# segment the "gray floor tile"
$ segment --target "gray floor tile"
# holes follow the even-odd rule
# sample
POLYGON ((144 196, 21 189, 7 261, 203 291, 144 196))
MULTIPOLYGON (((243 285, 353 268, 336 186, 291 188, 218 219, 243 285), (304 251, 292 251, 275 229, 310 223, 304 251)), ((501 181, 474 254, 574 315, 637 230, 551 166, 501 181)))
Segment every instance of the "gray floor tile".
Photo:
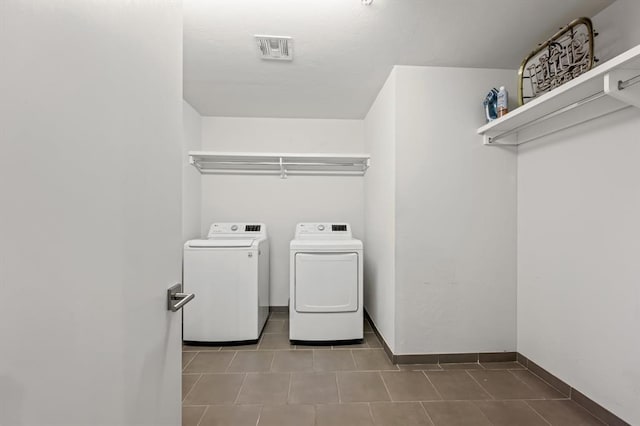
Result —
POLYGON ((193 359, 196 355, 198 353, 194 352, 182 352, 182 367, 183 371, 184 369, 193 359))
POLYGON ((197 426, 203 414, 207 408, 207 406, 191 406, 187 407, 182 407, 182 426, 197 426))
POLYGON ((483 371, 469 371, 468 373, 490 394, 497 399, 528 399, 540 397, 536 391, 514 376, 510 371, 500 370, 485 370, 483 371))
POLYGON ((424 374, 420 371, 401 371, 393 372, 390 371, 381 373, 387 389, 390 394, 392 401, 421 401, 440 400, 441 398, 435 389, 424 374))
POLYGON ((581 407, 569 400, 534 400, 525 402, 531 407, 551 424, 561 426, 582 426, 601 425, 603 424, 581 407))
POLYGON ((515 362, 493 362, 479 363, 482 367, 488 370, 524 370, 525 368, 521 363, 515 362))
POLYGON ((275 351, 275 354, 272 366, 272 371, 277 372, 296 372, 313 371, 313 352, 310 350, 283 350, 281 351, 275 351))
POLYGON ((543 418, 532 409, 523 401, 476 401, 475 403, 494 426, 511 426, 515 425, 522 426, 547 426, 548 424, 543 418))
POLYGON ((339 394, 341 402, 362 402, 391 401, 381 377, 379 372, 338 372, 338 382, 339 394))
POLYGON ((358 350, 353 350, 353 354, 356 364, 357 370, 366 370, 370 371, 377 370, 398 370, 398 367, 391 362, 383 349, 360 349, 358 350))
POLYGON ((313 350, 313 367, 315 371, 334 371, 355 370, 356 366, 350 350, 333 350, 329 351, 323 350, 313 350))
POLYGON ((292 373, 288 401, 291 404, 327 404, 339 402, 338 394, 336 373, 330 372, 321 373, 313 372, 311 373, 292 373))
POLYGON ((185 373, 204 373, 225 372, 234 356, 234 352, 199 352, 194 358, 186 367, 184 370, 185 373))
POLYGON ((486 417, 480 409, 472 401, 439 401, 437 402, 424 402, 422 403, 435 426, 491 426, 491 422, 486 417))
POLYGON ((289 313, 287 312, 271 312, 269 318, 269 320, 288 320, 289 318, 289 313))
POLYGON ((237 402, 241 404, 282 404, 286 403, 289 388, 290 374, 286 373, 247 373, 247 376, 240 392, 237 402))
POLYGON ((466 371, 458 370, 452 371, 426 371, 425 373, 429 378, 431 382, 444 400, 478 400, 491 399, 490 395, 486 393, 466 371))
POLYGON ((284 319, 280 320, 274 320, 270 319, 265 326, 263 333, 267 334, 272 333, 283 333, 286 331, 285 328, 285 321, 284 319))
POLYGON ((364 333, 364 339, 367 344, 369 348, 383 348, 382 344, 376 335, 372 332, 366 332, 368 333, 364 333))
POLYGON ((257 426, 315 426, 315 407, 311 405, 265 405, 262 409, 259 421, 257 426))
POLYGON ((199 405, 222 404, 232 404, 236 400, 239 391, 244 379, 245 374, 203 374, 202 376, 187 395, 184 401, 184 405, 199 405))
POLYGON ((482 370, 485 368, 481 364, 477 363, 441 363, 440 366, 443 370, 482 370))
POLYGON ((295 346, 297 350, 331 350, 334 348, 330 345, 316 344, 296 344, 295 346))
POLYGON ((296 347, 290 343, 289 339, 289 335, 284 333, 280 333, 276 334, 263 334, 259 347, 260 350, 279 349, 293 349, 296 347))
POLYGON ((243 351, 254 350, 258 350, 259 343, 248 343, 250 344, 230 345, 226 346, 222 346, 219 351, 243 351))
POLYGON ((357 403, 353 404, 340 404, 316 405, 316 426, 374 426, 373 420, 370 413, 369 405, 365 403, 357 403))
POLYGON ((201 374, 197 373, 199 374, 183 374, 182 377, 182 398, 184 399, 185 397, 189 392, 192 388, 195 383, 197 382, 201 375, 201 374))
POLYGON ((528 371, 515 370, 510 372, 517 378, 525 383, 534 390, 538 398, 551 399, 567 399, 564 395, 554 388, 535 375, 528 371))
POLYGON ((376 426, 429 426, 433 424, 427 416, 423 407, 419 402, 393 402, 391 403, 371 403, 371 410, 376 426))
POLYGON ((227 371, 230 372, 266 372, 270 371, 274 356, 274 351, 238 351, 232 361, 227 371))
POLYGON ((400 370, 411 371, 441 371, 442 369, 439 364, 398 364, 398 366, 400 370))
POLYGON ((370 348, 364 340, 357 342, 353 342, 341 344, 337 344, 332 346, 333 349, 357 349, 370 348))
POLYGON ((258 420, 261 408, 261 405, 213 405, 208 407, 206 412, 198 426, 255 426, 258 420))

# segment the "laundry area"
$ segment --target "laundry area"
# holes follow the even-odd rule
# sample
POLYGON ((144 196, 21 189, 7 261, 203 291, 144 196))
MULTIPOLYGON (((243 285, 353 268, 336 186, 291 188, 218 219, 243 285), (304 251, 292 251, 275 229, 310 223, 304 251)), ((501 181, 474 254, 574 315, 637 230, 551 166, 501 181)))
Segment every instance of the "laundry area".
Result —
POLYGON ((0 3, 0 130, 0 286, 6 294, 0 316, 0 426, 160 426, 411 426, 640 425, 640 167, 640 2, 629 0, 484 0, 186 0, 178 1, 10 0, 0 3))

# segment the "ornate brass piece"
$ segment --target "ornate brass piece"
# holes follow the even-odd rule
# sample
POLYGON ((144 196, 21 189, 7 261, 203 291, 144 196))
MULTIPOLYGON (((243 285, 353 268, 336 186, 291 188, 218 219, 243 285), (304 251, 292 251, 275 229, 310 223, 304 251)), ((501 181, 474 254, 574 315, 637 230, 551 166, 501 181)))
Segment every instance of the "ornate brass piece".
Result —
POLYGON ((594 63, 594 33, 591 19, 582 17, 573 21, 528 55, 522 63, 519 70, 518 95, 519 105, 523 105, 529 101, 577 77, 592 68, 594 63))

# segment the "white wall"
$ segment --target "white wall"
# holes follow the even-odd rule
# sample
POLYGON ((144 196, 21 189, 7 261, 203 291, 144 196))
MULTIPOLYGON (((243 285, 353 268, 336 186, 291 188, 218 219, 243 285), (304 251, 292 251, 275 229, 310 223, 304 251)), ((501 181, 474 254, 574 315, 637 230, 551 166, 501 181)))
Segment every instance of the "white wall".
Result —
MULTIPOLYGON (((284 306, 288 305, 289 285, 289 244, 298 222, 338 221, 351 223, 356 238, 363 238, 363 219, 364 193, 362 177, 306 176, 291 176, 285 180, 275 176, 250 176, 208 175, 202 177, 202 231, 205 235, 211 222, 238 221, 253 221, 266 223, 270 237, 271 275, 271 306, 284 306)), ((362 120, 282 119, 203 117, 202 128, 203 150, 242 152, 313 152, 360 153, 364 152, 364 125, 362 120)))
POLYGON ((397 89, 396 138, 396 354, 515 351, 516 347, 516 311, 516 152, 514 148, 486 148, 474 131, 485 121, 481 102, 489 88, 504 85, 513 92, 516 74, 511 70, 416 67, 395 67, 397 89))
MULTIPOLYGON (((640 364, 640 339, 637 334, 640 321, 640 264, 637 257, 640 252, 640 147, 637 136, 640 132, 640 111, 631 108, 519 147, 518 163, 518 350, 525 355, 631 424, 640 424, 640 364)), ((640 31, 637 24, 640 13, 640 2, 619 0, 593 19, 600 35, 595 44, 613 35, 616 53, 640 42, 640 31)))
POLYGON ((395 235, 396 221, 395 217, 396 205, 395 195, 396 190, 396 98, 395 71, 392 71, 364 120, 365 132, 365 151, 371 154, 372 166, 365 176, 364 188, 365 192, 365 255, 364 274, 365 286, 364 291, 365 307, 376 327, 391 350, 395 351, 395 235))
POLYGON ((201 150, 202 140, 202 119, 198 112, 189 104, 183 100, 183 123, 182 168, 182 220, 183 240, 197 239, 201 237, 201 211, 202 205, 201 182, 201 175, 193 166, 189 164, 188 151, 194 151, 201 150))
POLYGON ((594 29, 600 34, 595 40, 596 57, 600 59, 601 63, 639 44, 640 42, 640 26, 637 21, 640 19, 640 2, 636 0, 616 0, 613 4, 608 7, 592 18, 594 29))
POLYGON ((54 2, 24 0, 0 2, 0 94, 0 287, 3 303, 0 312, 0 425, 176 425, 180 423, 180 317, 166 311, 166 287, 180 280, 180 165, 182 77, 182 18, 179 2, 152 2, 61 0, 54 2))

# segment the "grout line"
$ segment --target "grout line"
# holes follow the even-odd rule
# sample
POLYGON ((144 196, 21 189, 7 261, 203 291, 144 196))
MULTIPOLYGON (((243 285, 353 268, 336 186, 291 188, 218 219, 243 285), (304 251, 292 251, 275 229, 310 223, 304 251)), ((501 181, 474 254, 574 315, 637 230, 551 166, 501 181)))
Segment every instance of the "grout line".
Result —
POLYGON ((382 381, 386 391, 389 397, 389 401, 394 402, 393 398, 388 388, 381 371, 378 371, 378 373, 382 381))
POLYGON ((375 417, 374 417, 372 409, 371 404, 372 403, 368 402, 367 403, 369 410, 370 417, 372 421, 373 424, 375 424, 375 417))
POLYGON ((249 373, 244 373, 244 376, 240 387, 238 391, 238 393, 233 403, 233 405, 236 405, 240 396, 247 378, 249 373))
POLYGON ((426 378, 430 384, 434 389, 437 395, 439 396, 440 400, 444 400, 444 399, 437 388, 436 387, 431 380, 425 370, 421 371, 426 378))
POLYGON ((275 361, 276 352, 272 352, 272 357, 269 369, 268 368, 268 372, 274 372, 273 369, 273 365, 275 361))
POLYGON ((551 423, 540 413, 530 404, 525 400, 523 402, 532 410, 541 418, 548 424, 551 425, 553 424, 551 423))
MULTIPOLYGON (((484 413, 484 412, 478 405, 478 401, 470 401, 481 413, 484 418, 486 419, 489 424, 494 424, 488 416, 488 415, 484 413)), ((500 400, 502 401, 495 401, 498 402, 502 402, 505 400, 500 400)))
POLYGON ((435 423, 428 412, 423 401, 419 402, 419 403, 423 410, 426 416, 430 422, 432 426, 435 426, 435 423))
POLYGON ((196 426, 199 426, 203 419, 210 406, 208 404, 205 408, 205 409, 196 423, 196 426))
POLYGON ((354 363, 355 369, 355 371, 360 371, 359 368, 358 364, 356 360, 352 350, 349 350, 351 355, 351 357, 354 363))
MULTIPOLYGON (((559 389, 540 376, 534 372, 532 371, 527 367, 526 370, 527 371, 542 381, 553 389, 557 391, 563 396, 566 397, 563 399, 570 399, 572 387, 567 384, 567 386, 569 386, 569 396, 565 396, 563 392, 559 389)), ((558 378, 550 373, 548 374, 551 374, 554 378, 558 378)))
POLYGON ((256 422, 256 425, 254 426, 258 426, 258 425, 260 421, 261 416, 263 408, 264 408, 264 404, 260 404, 260 408, 256 422))
MULTIPOLYGON (((504 371, 508 371, 511 376, 515 378, 515 379, 523 384, 529 389, 536 394, 538 393, 532 387, 519 377, 515 374, 514 375, 513 370, 506 370, 504 371)), ((547 399, 543 397, 542 399, 547 399)))
POLYGON ((466 375, 470 376, 473 381, 479 385, 482 390, 494 400, 498 400, 498 398, 497 398, 493 395, 472 375, 469 370, 463 370, 468 374, 466 375))
POLYGON ((318 417, 317 408, 317 404, 311 404, 313 408, 314 414, 314 426, 318 426, 318 417))
POLYGON ((389 390, 383 375, 381 371, 378 372, 380 376, 384 386, 389 396, 391 402, 397 402, 399 401, 395 401, 389 390))
MULTIPOLYGON (((203 373, 196 373, 200 375, 199 376, 190 388, 188 392, 183 397, 181 402, 184 402, 189 394, 190 394, 195 387, 196 385, 201 379, 203 375, 203 373)), ((182 380, 182 375, 181 378, 182 380)))
POLYGON ((234 354, 229 363, 225 369, 224 372, 229 372, 229 368, 230 368, 233 362, 237 356, 239 351, 235 351, 234 354))
POLYGON ((338 396, 338 404, 341 404, 342 402, 341 398, 341 394, 338 379, 338 372, 334 372, 333 375, 334 373, 336 384, 338 396))
MULTIPOLYGON (((195 354, 189 361, 182 369, 182 372, 185 372, 186 368, 191 364, 198 354, 200 352, 196 352, 195 354)), ((183 351, 182 356, 184 356, 184 352, 183 351)))
POLYGON ((288 373, 289 375, 289 383, 286 400, 286 404, 289 404, 290 393, 291 391, 292 382, 292 378, 293 374, 292 373, 288 373))

